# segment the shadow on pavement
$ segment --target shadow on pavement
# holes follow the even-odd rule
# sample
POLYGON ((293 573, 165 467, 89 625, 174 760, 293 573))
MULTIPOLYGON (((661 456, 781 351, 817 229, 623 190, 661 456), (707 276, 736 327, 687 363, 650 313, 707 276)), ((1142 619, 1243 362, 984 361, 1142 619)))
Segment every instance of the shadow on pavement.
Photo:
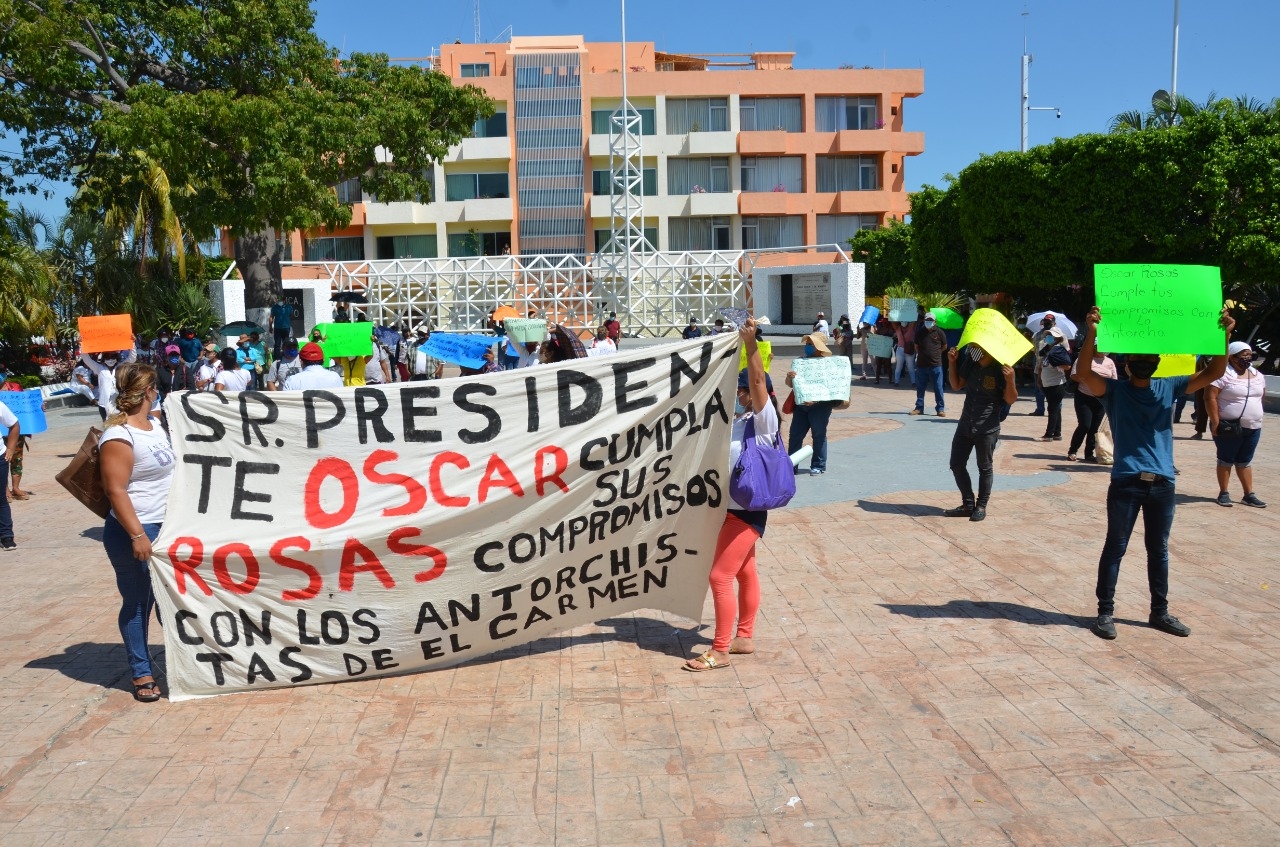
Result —
MULTIPOLYGON (((90 642, 82 642, 65 648, 62 654, 35 659, 25 664, 26 668, 54 670, 70 678, 87 684, 130 691, 130 670, 123 643, 118 642, 109 644, 90 642)), ((153 650, 152 664, 158 677, 163 668, 162 650, 153 650)))
POLYGON ((614 631, 585 633, 573 635, 567 634, 553 635, 477 658, 465 664, 472 666, 488 664, 520 656, 529 656, 560 652, 572 646, 610 642, 631 643, 645 651, 678 658, 686 658, 694 654, 692 649, 685 643, 687 639, 699 640, 699 631, 710 628, 702 624, 680 629, 668 621, 653 618, 631 617, 603 619, 595 624, 614 631))
POLYGON ((84 538, 99 542, 103 541, 104 526, 92 526, 81 531, 80 536, 84 538))
POLYGON ((858 500, 857 505, 862 510, 875 513, 892 514, 903 514, 911 516, 942 516, 944 511, 941 507, 929 505, 904 503, 887 503, 864 500, 858 500))
POLYGON ((1195 503, 1210 503, 1217 504, 1216 498, 1203 496, 1183 494, 1179 492, 1175 492, 1175 505, 1183 505, 1195 503))
MULTIPOLYGON (((917 618, 962 618, 996 620, 1001 619, 1040 626, 1054 625, 1059 626, 1070 626, 1087 629, 1092 625, 1094 618, 1049 611, 1014 603, 961 600, 954 600, 942 605, 890 604, 878 604, 892 613, 917 618)), ((1145 625, 1145 622, 1116 620, 1117 624, 1145 625)))

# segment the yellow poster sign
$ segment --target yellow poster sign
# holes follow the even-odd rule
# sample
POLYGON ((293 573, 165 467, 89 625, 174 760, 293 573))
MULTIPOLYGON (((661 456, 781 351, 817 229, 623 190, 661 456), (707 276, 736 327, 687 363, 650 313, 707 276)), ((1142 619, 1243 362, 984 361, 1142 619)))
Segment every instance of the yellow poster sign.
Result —
MULTIPOLYGON (((757 341, 757 347, 761 356, 763 366, 766 373, 769 371, 772 361, 772 346, 770 341, 757 341)), ((745 346, 740 348, 739 372, 747 367, 747 359, 745 346)))
POLYGON ((1191 375, 1195 373, 1197 356, 1190 354, 1162 354, 1160 364, 1153 376, 1158 377, 1169 377, 1191 375))
POLYGON ((972 342, 976 343, 1001 364, 1011 366, 1032 350, 1032 343, 999 311, 987 307, 974 311, 966 324, 958 345, 960 347, 972 342))

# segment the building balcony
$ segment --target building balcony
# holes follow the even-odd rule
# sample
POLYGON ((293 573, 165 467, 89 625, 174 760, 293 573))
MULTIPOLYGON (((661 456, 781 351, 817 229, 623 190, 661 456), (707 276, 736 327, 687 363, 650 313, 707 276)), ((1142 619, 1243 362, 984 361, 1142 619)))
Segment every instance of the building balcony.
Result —
POLYGON ((740 215, 800 215, 813 211, 815 195, 804 193, 771 192, 742 192, 738 197, 740 215))
POLYGON ((688 194, 689 208, 688 214, 694 216, 725 216, 737 214, 738 210, 738 192, 709 193, 688 194))
POLYGON ((907 155, 916 155, 924 152, 924 132, 897 132, 886 129, 878 130, 847 130, 834 133, 823 133, 822 138, 831 137, 829 152, 833 154, 896 153, 907 155))
MULTIPOLYGON (((423 223, 437 222, 437 209, 441 204, 433 204, 429 205, 411 202, 375 203, 364 204, 364 223, 372 226, 423 223)), ((353 215, 353 225, 356 220, 353 215)))
POLYGON ((744 156, 767 155, 798 155, 812 151, 813 135, 804 133, 792 133, 784 131, 744 131, 737 135, 737 152, 744 156))
POLYGON ((892 192, 883 189, 875 190, 844 191, 833 194, 819 194, 815 206, 821 208, 829 205, 833 214, 859 214, 882 213, 894 208, 892 192))
POLYGON ((717 132, 692 132, 685 135, 684 150, 685 155, 731 155, 736 152, 737 144, 737 133, 725 131, 717 132))
POLYGON ((489 138, 466 138, 459 144, 449 148, 443 161, 447 163, 465 162, 485 160, 509 160, 512 156, 510 138, 504 136, 489 138))
POLYGON ((463 201, 459 204, 445 204, 447 205, 462 205, 462 216, 458 219, 465 222, 500 221, 511 221, 513 217, 513 202, 511 198, 484 198, 482 199, 471 199, 463 201))

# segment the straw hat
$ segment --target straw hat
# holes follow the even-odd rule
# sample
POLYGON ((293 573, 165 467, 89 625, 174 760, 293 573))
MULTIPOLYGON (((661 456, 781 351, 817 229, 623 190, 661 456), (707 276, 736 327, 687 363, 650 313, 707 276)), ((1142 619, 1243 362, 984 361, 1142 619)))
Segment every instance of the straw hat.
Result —
POLYGON ((824 333, 815 333, 814 334, 806 335, 802 338, 803 343, 812 345, 815 349, 817 357, 826 357, 831 355, 831 351, 827 344, 824 333))

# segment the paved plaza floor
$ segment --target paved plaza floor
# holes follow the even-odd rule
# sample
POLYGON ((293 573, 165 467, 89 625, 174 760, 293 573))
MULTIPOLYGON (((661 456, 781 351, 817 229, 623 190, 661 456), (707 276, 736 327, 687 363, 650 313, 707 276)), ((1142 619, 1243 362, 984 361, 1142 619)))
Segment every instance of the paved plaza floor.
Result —
POLYGON ((1171 610, 1194 629, 1186 640, 1147 627, 1148 601, 1140 524, 1121 572, 1114 643, 1091 635, 1094 581, 1105 523, 1106 468, 1065 461, 1065 443, 1041 444, 1042 424, 1025 398, 1016 405, 997 453, 997 488, 985 523, 944 518, 941 511, 959 502, 945 464, 961 397, 949 395, 951 418, 908 417, 914 392, 858 382, 851 410, 834 415, 828 474, 801 478, 797 501, 772 517, 759 551, 763 598, 754 653, 710 674, 684 673, 681 662, 709 645, 710 629, 652 611, 612 619, 450 669, 412 676, 171 703, 135 703, 115 620, 119 601, 96 519, 52 481, 97 415, 93 410, 58 410, 26 461, 31 500, 13 503, 19 551, 0 555, 6 586, 0 606, 0 844, 9 845, 876 845, 1280 845, 1280 426, 1268 417, 1255 467, 1259 494, 1273 509, 1217 506, 1212 442, 1190 441, 1191 424, 1177 426, 1178 510, 1171 541, 1171 610))

